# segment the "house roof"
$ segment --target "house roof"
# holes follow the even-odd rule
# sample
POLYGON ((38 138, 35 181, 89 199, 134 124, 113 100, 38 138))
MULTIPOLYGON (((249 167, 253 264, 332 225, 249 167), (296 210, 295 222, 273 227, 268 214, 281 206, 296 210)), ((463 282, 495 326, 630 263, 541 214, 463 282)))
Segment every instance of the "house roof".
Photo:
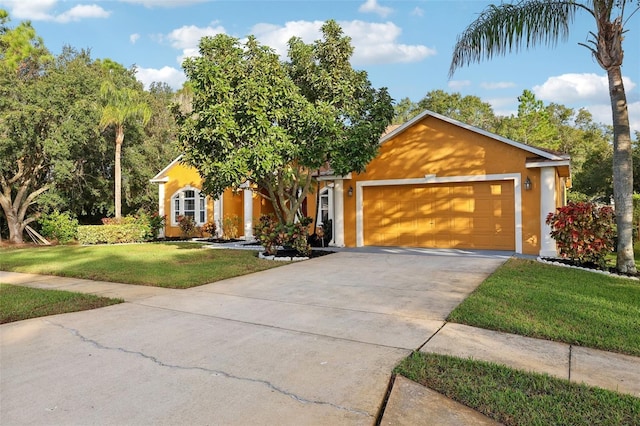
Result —
POLYGON ((393 138, 411 127, 426 117, 430 116, 459 127, 463 128, 517 148, 524 150, 543 160, 560 161, 569 161, 571 156, 549 150, 531 146, 505 138, 490 132, 484 130, 461 122, 425 109, 425 111, 400 126, 394 128, 384 133, 380 140, 381 144, 393 138))
MULTIPOLYGON (((506 144, 530 153, 532 156, 527 158, 527 168, 533 168, 551 166, 556 166, 561 171, 561 175, 566 176, 570 175, 570 155, 546 149, 532 146, 511 140, 495 134, 428 110, 425 111, 401 125, 389 125, 381 137, 379 143, 382 144, 400 134, 411 127, 424 118, 430 116, 506 144)), ((165 183, 169 178, 164 174, 182 159, 182 155, 180 155, 175 159, 154 177, 149 181, 153 183, 165 183)), ((335 178, 333 170, 330 167, 326 166, 321 169, 319 175, 316 171, 316 177, 322 180, 328 180, 335 178)))
POLYGON ((182 154, 175 159, 170 163, 162 170, 152 178, 150 180, 151 183, 162 183, 167 182, 168 178, 165 174, 165 173, 180 161, 182 157, 182 154))

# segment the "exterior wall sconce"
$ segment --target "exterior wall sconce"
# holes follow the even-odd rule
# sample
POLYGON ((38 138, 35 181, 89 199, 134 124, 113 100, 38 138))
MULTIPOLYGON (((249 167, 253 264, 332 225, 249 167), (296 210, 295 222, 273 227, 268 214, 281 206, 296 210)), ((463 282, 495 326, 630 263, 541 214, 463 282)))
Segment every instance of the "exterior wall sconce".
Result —
POLYGON ((528 191, 532 189, 532 182, 528 176, 527 176, 525 181, 524 182, 524 188, 527 192, 528 191))
POLYGON ((348 196, 351 197, 353 196, 353 188, 351 185, 348 190, 348 196))

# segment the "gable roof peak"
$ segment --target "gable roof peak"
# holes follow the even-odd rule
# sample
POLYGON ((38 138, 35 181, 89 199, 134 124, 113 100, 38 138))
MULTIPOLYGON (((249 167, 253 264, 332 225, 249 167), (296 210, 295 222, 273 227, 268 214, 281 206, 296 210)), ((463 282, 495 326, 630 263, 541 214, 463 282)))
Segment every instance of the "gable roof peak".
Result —
POLYGON ((570 160, 569 155, 550 150, 529 145, 506 138, 490 132, 462 122, 428 110, 424 110, 423 112, 401 125, 393 129, 387 128, 387 131, 381 136, 380 143, 384 143, 413 126, 427 117, 432 117, 446 122, 455 126, 460 127, 495 140, 523 150, 545 159, 552 160, 570 160))

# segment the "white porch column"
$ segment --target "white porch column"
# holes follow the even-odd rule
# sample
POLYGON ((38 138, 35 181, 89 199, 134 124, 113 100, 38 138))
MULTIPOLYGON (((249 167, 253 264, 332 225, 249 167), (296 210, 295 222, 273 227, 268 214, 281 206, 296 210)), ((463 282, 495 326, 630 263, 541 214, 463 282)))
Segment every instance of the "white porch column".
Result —
POLYGON ((245 240, 249 240, 253 238, 253 192, 248 188, 243 190, 244 229, 244 234, 245 240))
POLYGON ((218 237, 222 234, 223 224, 222 216, 223 210, 223 195, 218 196, 220 197, 214 200, 213 220, 216 225, 216 237, 218 237))
POLYGON ((333 196, 333 204, 334 208, 333 217, 333 245, 339 247, 344 247, 344 187, 343 180, 339 179, 334 181, 333 196))
POLYGON ((550 236, 551 227, 546 224, 546 218, 549 213, 555 212, 556 206, 556 197, 555 178, 556 172, 554 167, 542 167, 540 177, 540 221, 541 225, 540 246, 540 257, 556 257, 557 251, 555 240, 550 236))
MULTIPOLYGON (((160 218, 165 215, 165 183, 159 183, 158 190, 159 201, 158 202, 158 214, 160 218)), ((165 235, 165 227, 167 223, 170 223, 170 218, 165 218, 165 226, 159 229, 157 237, 162 239, 165 235)))

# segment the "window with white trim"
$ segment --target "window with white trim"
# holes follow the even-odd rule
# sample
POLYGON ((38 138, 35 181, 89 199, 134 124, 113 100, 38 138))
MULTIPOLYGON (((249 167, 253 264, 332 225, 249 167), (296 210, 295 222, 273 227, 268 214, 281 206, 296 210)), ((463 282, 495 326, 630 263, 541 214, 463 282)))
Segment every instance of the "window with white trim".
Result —
POLYGON ((329 196, 328 189, 324 188, 321 192, 320 197, 320 203, 318 207, 318 215, 321 223, 326 224, 330 218, 329 211, 329 196))
POLYGON ((204 225, 207 221, 206 202, 206 198, 199 190, 190 187, 186 187, 175 193, 171 199, 171 219, 172 225, 177 226, 179 216, 191 217, 197 225, 204 225))

